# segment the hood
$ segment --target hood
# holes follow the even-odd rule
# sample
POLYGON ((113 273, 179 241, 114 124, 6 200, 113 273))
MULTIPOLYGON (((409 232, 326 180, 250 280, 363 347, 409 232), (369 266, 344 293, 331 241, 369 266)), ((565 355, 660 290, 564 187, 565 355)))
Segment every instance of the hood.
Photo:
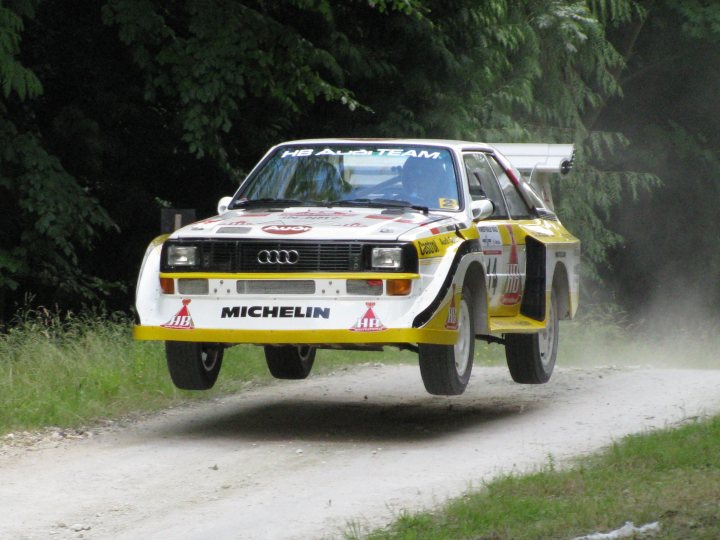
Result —
POLYGON ((320 208, 292 207, 281 210, 233 210, 218 216, 194 223, 175 232, 171 238, 243 238, 285 240, 352 240, 369 239, 396 240, 404 234, 416 228, 428 226, 434 227, 443 221, 447 223, 456 221, 443 214, 433 214, 425 215, 419 212, 412 211, 357 208, 320 208))

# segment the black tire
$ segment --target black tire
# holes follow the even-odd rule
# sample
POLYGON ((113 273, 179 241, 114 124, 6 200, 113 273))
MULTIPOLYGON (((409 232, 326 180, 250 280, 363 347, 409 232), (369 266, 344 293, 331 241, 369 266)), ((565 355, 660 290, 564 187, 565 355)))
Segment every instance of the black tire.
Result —
POLYGON ((434 395, 461 395, 465 390, 471 374, 473 363, 475 340, 474 301, 473 290, 464 285, 462 296, 458 310, 458 327, 459 335, 458 342, 454 345, 419 344, 419 362, 422 379, 427 392, 434 395))
POLYGON ((505 339, 505 349, 507 362, 512 379, 517 383, 526 384, 540 384, 548 382, 553 372, 556 360, 559 334, 559 325, 557 313, 557 305, 556 294, 553 289, 549 308, 547 329, 537 334, 506 334, 505 339))
POLYGON ((188 342, 165 341, 167 363, 171 378, 177 388, 189 390, 207 390, 214 386, 221 368, 224 350, 221 344, 188 342))
POLYGON ((265 346, 264 348, 266 361, 270 372, 272 376, 278 379, 290 379, 297 380, 307 378, 311 371, 316 355, 316 348, 308 346, 265 346))

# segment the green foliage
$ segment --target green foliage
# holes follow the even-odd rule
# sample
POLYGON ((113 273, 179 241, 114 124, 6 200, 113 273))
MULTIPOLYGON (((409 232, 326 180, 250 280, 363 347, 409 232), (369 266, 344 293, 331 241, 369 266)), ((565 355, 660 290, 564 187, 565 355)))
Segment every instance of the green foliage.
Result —
POLYGON ((42 85, 34 73, 25 67, 16 59, 20 50, 21 34, 24 28, 22 17, 33 17, 39 0, 23 0, 13 2, 15 10, 0 5, 0 83, 5 99, 14 93, 22 102, 26 99, 36 97, 42 93, 42 85))
POLYGON ((18 284, 18 280, 30 277, 52 287, 66 288, 73 293, 95 297, 81 282, 86 279, 78 268, 77 247, 89 248, 95 229, 105 227, 112 223, 107 214, 76 180, 65 171, 57 158, 47 153, 37 136, 30 133, 19 133, 11 122, 0 118, 0 144, 3 149, 0 158, 0 187, 5 197, 20 209, 19 222, 7 224, 4 243, 10 240, 12 244, 0 247, 0 288, 14 289, 18 284))
POLYGON ((228 193, 267 147, 280 140, 315 136, 436 137, 505 142, 574 142, 578 151, 574 173, 555 184, 561 220, 582 239, 588 277, 606 282, 610 265, 639 266, 619 256, 630 232, 616 211, 642 202, 683 180, 657 171, 648 159, 631 160, 628 155, 646 156, 638 123, 625 120, 647 109, 650 115, 672 114, 674 123, 657 126, 664 147, 685 131, 707 152, 720 143, 709 110, 696 119, 691 112, 713 102, 714 67, 719 39, 717 7, 702 1, 572 0, 450 0, 289 0, 281 3, 256 0, 106 0, 100 7, 90 0, 71 2, 17 0, 0 4, 0 142, 0 224, 6 233, 0 243, 0 312, 3 296, 16 301, 27 291, 43 294, 46 303, 75 297, 86 300, 113 280, 134 281, 135 266, 109 263, 118 252, 115 222, 123 228, 122 259, 138 261, 157 221, 158 200, 172 207, 199 207, 199 214, 212 212, 213 200, 228 193), (666 83, 670 76, 683 79, 686 89, 666 83), (665 69, 665 79, 647 78, 665 69), (681 111, 678 95, 689 102, 681 111), (59 287, 68 294, 53 295, 59 287))
MULTIPOLYGON (((146 74, 146 98, 153 102, 161 97, 173 103, 183 130, 183 140, 188 144, 190 151, 200 157, 207 153, 225 160, 225 154, 221 138, 239 119, 237 115, 241 102, 249 96, 264 96, 280 114, 296 114, 306 102, 321 99, 340 102, 350 108, 358 107, 351 92, 330 82, 323 73, 334 74, 341 69, 330 52, 315 46, 295 28, 278 20, 276 11, 296 12, 305 17, 314 15, 325 21, 331 20, 332 12, 329 2, 300 0, 284 3, 280 9, 262 5, 253 8, 249 2, 224 2, 213 0, 198 0, 174 3, 173 10, 167 10, 166 3, 134 0, 113 0, 104 5, 103 14, 105 22, 117 26, 120 38, 132 51, 135 62, 146 74)), ((384 10, 394 3, 381 2, 378 6, 384 10)))
POLYGON ((35 74, 18 60, 22 32, 24 28, 23 17, 30 18, 35 16, 38 0, 20 0, 9 3, 10 7, 0 6, 0 79, 5 101, 0 103, 0 206, 3 237, 0 241, 0 319, 2 315, 2 299, 4 291, 17 289, 22 282, 29 279, 43 283, 43 286, 61 289, 93 299, 96 293, 82 281, 89 281, 97 285, 99 280, 84 275, 78 268, 77 248, 90 248, 90 241, 97 229, 109 227, 112 223, 108 215, 76 180, 65 171, 58 158, 45 149, 41 137, 32 126, 32 114, 24 107, 24 103, 40 96, 43 90, 41 83, 35 74), (19 129, 17 123, 28 126, 19 129))
POLYGON ((557 471, 552 460, 539 472, 522 476, 510 475, 489 483, 484 489, 453 500, 435 512, 404 514, 388 528, 361 535, 357 534, 358 526, 346 534, 347 538, 392 539, 438 539, 459 538, 526 539, 569 538, 617 529, 630 520, 638 526, 655 521, 660 523, 659 533, 652 538, 717 538, 720 533, 717 502, 720 495, 720 452, 720 417, 675 429, 627 437, 602 454, 581 459, 577 465, 568 470, 557 471))
POLYGON ((683 31, 693 38, 717 40, 720 35, 720 6, 713 2, 698 0, 665 0, 666 4, 680 15, 683 22, 682 27, 683 31))

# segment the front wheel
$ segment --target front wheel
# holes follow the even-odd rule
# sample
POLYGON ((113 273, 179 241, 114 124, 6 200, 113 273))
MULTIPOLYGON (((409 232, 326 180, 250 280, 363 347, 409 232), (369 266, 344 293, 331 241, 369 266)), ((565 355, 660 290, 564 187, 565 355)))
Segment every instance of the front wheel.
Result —
POLYGON ((528 384, 537 384, 546 383, 551 377, 556 361, 559 332, 559 324, 557 314, 557 303, 555 291, 553 290, 548 312, 547 327, 542 331, 535 334, 508 334, 505 338, 505 349, 507 362, 512 379, 517 383, 528 384))
POLYGON ((221 367, 224 351, 222 344, 168 341, 165 343, 167 363, 172 380, 177 388, 189 390, 206 390, 213 387, 217 379, 221 367))
POLYGON ((473 299, 472 291, 464 289, 458 311, 458 339, 455 345, 443 345, 419 344, 419 363, 423 382, 426 389, 431 395, 461 395, 465 390, 471 374, 474 354, 474 322, 473 299))
POLYGON ((265 346, 264 349, 266 360, 269 370, 273 377, 280 379, 304 379, 308 377, 314 363, 316 352, 315 347, 303 346, 265 346))

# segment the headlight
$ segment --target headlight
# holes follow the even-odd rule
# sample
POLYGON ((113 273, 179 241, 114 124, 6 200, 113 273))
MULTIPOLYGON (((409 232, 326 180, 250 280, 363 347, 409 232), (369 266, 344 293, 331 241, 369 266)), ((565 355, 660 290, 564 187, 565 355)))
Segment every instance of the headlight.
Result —
POLYGON ((191 246, 169 245, 167 253, 167 264, 170 266, 195 266, 197 262, 197 246, 191 246))
POLYGON ((374 268, 389 269, 398 269, 402 267, 402 248, 398 247, 376 247, 372 249, 371 260, 371 265, 374 268))

